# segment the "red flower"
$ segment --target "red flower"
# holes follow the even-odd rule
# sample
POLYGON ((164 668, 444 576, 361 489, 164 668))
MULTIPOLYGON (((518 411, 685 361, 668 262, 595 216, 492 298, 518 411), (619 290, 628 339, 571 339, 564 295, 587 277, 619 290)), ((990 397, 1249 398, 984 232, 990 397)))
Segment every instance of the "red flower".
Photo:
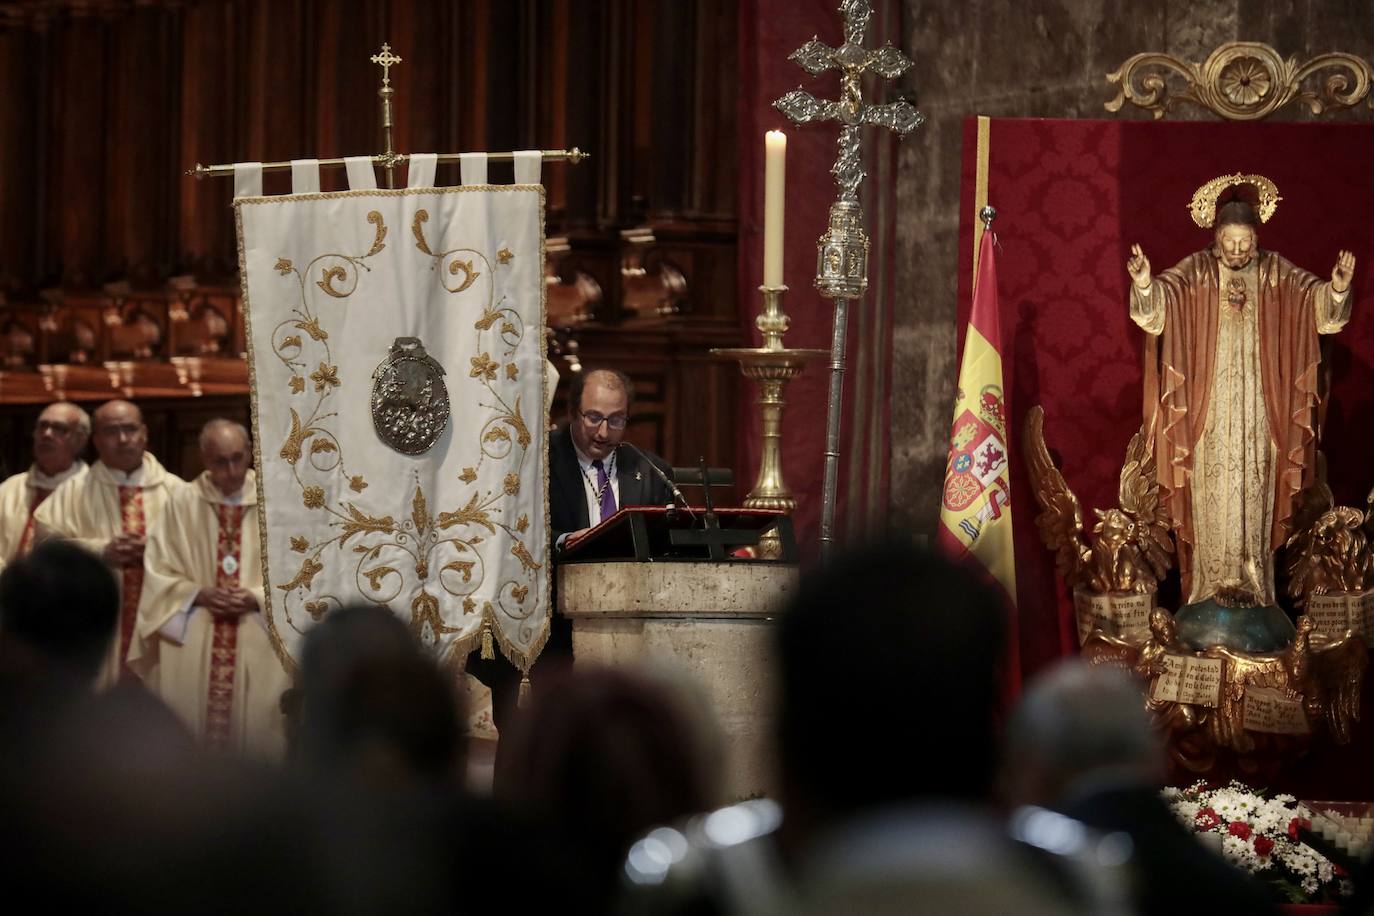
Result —
POLYGON ((1248 840, 1252 832, 1250 826, 1243 822, 1236 821, 1229 824, 1228 829, 1229 834, 1242 840, 1248 840))
POLYGON ((1290 822, 1287 829, 1288 836, 1295 841, 1298 839, 1298 833, 1300 829, 1311 830, 1311 821, 1305 818, 1295 817, 1290 822))
POLYGON ((1204 807, 1198 811, 1195 817, 1195 823, 1198 830, 1205 831, 1210 830, 1221 824, 1221 820, 1218 814, 1210 807, 1204 807))
POLYGON ((1257 854, 1261 857, 1267 857, 1272 851, 1275 843, 1267 837, 1261 835, 1254 838, 1254 847, 1257 854))

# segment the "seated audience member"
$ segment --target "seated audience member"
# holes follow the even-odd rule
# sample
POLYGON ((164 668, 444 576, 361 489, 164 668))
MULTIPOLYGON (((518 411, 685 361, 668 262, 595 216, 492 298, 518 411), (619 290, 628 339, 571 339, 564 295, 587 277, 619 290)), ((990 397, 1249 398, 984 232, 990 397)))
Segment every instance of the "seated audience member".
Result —
POLYGON ((530 704, 506 736, 505 765, 497 773, 497 796, 522 807, 554 829, 553 841, 576 877, 567 891, 576 911, 607 912, 614 903, 621 877, 620 866, 632 842, 651 827, 709 809, 720 803, 718 755, 701 712, 691 696, 674 690, 669 682, 631 671, 566 666, 535 680, 530 704))
POLYGON ((539 831, 501 805, 463 793, 465 753, 460 705, 451 674, 441 671, 399 619, 381 608, 360 605, 333 611, 304 638, 294 703, 300 705, 292 743, 298 772, 314 786, 329 842, 325 857, 333 882, 347 889, 351 909, 360 912, 392 912, 402 902, 408 911, 500 912, 516 900, 537 910, 560 903, 560 887, 567 882, 539 831))
POLYGON ((462 780, 464 760, 457 695, 402 622, 388 611, 366 605, 338 609, 309 631, 302 647, 298 688, 301 707, 296 744, 302 763, 312 771, 384 790, 423 786, 458 786, 462 780))
POLYGON ((1019 700, 1007 727, 1002 781, 1010 803, 1055 809, 1100 832, 1124 832, 1132 841, 1130 896, 1134 911, 1145 916, 1170 916, 1185 912, 1243 912, 1249 914, 1276 912, 1262 887, 1196 840, 1178 821, 1159 794, 1165 775, 1164 750, 1147 713, 1141 684, 1122 671, 1068 660, 1031 681, 1019 700))
POLYGON ((1006 608, 975 573, 912 546, 888 543, 838 557, 805 580, 778 619, 779 698, 778 735, 784 820, 779 837, 795 877, 795 900, 784 909, 798 913, 1061 913, 1073 910, 1037 857, 1009 838, 990 804, 996 753, 994 719, 1002 689, 999 670, 1004 651, 1006 608))

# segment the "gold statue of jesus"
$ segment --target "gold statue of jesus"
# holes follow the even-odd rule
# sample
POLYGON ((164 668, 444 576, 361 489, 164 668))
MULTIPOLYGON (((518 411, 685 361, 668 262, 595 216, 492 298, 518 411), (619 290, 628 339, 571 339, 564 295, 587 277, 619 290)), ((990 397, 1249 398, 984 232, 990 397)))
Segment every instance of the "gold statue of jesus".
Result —
POLYGON ((1145 423, 1153 438, 1157 471, 1175 536, 1185 604, 1212 600, 1225 607, 1262 607, 1275 605, 1273 557, 1289 533, 1296 495, 1312 481, 1318 411, 1319 334, 1337 333, 1349 321, 1354 255, 1340 250, 1328 282, 1259 246, 1258 225, 1271 217, 1280 198, 1272 182, 1262 176, 1235 174, 1215 179, 1198 190, 1190 206, 1195 223, 1214 230, 1212 245, 1156 276, 1140 245, 1134 245, 1126 265, 1131 281, 1130 318, 1146 332, 1145 423))

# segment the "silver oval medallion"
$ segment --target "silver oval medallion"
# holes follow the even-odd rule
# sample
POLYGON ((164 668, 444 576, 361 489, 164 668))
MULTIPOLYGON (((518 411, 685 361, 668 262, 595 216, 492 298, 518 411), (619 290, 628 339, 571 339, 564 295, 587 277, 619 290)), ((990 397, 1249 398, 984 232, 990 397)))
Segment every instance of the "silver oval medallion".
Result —
POLYGON ((427 354, 419 338, 401 337, 395 340, 388 355, 374 372, 371 404, 375 430, 380 439, 398 452, 411 455, 420 454, 430 449, 442 435, 450 415, 449 397, 443 380, 444 368, 427 354))

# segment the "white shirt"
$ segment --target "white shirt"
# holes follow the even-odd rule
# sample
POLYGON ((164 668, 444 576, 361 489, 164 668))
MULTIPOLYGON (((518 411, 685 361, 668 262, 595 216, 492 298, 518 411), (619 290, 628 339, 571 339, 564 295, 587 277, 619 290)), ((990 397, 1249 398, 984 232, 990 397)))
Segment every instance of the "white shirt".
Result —
MULTIPOLYGON (((593 460, 585 455, 574 444, 574 449, 582 479, 582 488, 587 507, 589 523, 593 528, 600 522, 601 516, 600 502, 596 490, 598 479, 597 471, 593 465, 593 460)), ((617 467, 617 452, 612 452, 611 456, 603 460, 603 466, 609 478, 609 485, 615 498, 617 508, 621 507, 617 467)), ((555 546, 561 549, 569 533, 563 533, 557 540, 555 546)))

